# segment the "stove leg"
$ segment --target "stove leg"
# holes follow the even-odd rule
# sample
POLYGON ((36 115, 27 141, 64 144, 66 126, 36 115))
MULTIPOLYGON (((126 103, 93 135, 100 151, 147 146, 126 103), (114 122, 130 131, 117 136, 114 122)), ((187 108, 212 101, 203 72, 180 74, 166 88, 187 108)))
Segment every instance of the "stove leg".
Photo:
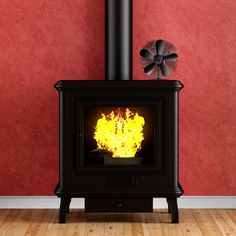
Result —
POLYGON ((170 205, 168 201, 168 199, 166 199, 167 201, 168 209, 168 213, 171 213, 170 205))
POLYGON ((67 214, 71 213, 70 212, 70 208, 71 198, 69 198, 69 200, 67 210, 67 214))
POLYGON ((72 198, 66 197, 61 197, 61 200, 59 214, 59 223, 66 223, 66 213, 68 212, 69 206, 71 199, 72 198))
POLYGON ((172 223, 179 223, 179 217, 178 210, 177 199, 176 197, 174 198, 167 198, 168 207, 168 211, 170 210, 172 221, 172 223))

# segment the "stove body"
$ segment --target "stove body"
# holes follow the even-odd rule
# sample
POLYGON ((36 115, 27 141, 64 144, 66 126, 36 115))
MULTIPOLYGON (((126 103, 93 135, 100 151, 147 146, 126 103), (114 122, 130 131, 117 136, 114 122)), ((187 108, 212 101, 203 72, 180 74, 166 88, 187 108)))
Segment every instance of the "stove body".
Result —
MULTIPOLYGON (((149 212, 153 210, 153 198, 163 197, 167 199, 168 209, 172 216, 172 222, 178 223, 178 215, 177 198, 184 193, 179 183, 178 172, 178 93, 183 86, 179 81, 163 80, 156 81, 152 80, 141 81, 77 81, 59 81, 55 86, 60 96, 60 165, 59 182, 55 190, 56 195, 61 198, 59 222, 62 223, 66 222, 66 215, 69 210, 71 198, 76 197, 85 198, 85 211, 92 212, 149 212), (97 150, 98 144, 95 139, 96 124, 102 116, 111 118, 110 114, 116 110, 125 112, 132 111, 131 117, 135 117, 134 113, 143 118, 143 139, 134 158, 129 158, 122 156, 117 158, 97 150)), ((120 146, 129 144, 124 141, 120 146)), ((127 122, 127 117, 122 120, 127 122)))

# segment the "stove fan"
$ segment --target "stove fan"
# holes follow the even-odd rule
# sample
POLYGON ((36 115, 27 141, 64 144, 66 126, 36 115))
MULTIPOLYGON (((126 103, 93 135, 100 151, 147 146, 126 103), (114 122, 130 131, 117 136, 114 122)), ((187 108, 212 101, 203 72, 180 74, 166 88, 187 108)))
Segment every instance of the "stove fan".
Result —
POLYGON ((151 75, 160 80, 162 76, 167 77, 170 73, 171 71, 176 69, 177 62, 178 56, 175 52, 175 47, 170 43, 161 39, 158 40, 149 42, 140 52, 141 60, 141 64, 144 69, 144 73, 150 75, 151 75))

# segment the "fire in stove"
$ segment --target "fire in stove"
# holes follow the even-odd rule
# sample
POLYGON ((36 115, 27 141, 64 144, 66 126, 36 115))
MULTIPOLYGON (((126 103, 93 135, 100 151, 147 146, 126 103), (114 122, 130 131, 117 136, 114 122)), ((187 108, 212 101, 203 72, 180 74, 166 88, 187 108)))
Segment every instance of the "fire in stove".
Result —
POLYGON ((124 109, 119 108, 112 110, 108 115, 102 113, 100 118, 97 121, 93 138, 97 141, 97 150, 107 152, 111 154, 113 158, 134 158, 137 152, 141 149, 141 145, 144 138, 143 129, 145 124, 145 120, 143 116, 139 115, 138 112, 132 111, 128 108, 124 109))

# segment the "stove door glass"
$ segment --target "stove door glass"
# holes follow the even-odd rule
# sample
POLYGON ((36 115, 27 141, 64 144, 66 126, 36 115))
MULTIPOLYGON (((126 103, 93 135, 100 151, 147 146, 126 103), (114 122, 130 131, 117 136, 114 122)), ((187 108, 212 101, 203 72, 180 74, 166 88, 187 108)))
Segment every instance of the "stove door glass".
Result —
POLYGON ((120 107, 111 106, 107 107, 100 107, 88 106, 84 108, 84 156, 84 165, 101 165, 105 166, 116 165, 154 165, 155 145, 155 139, 158 139, 155 134, 155 109, 151 107, 126 106, 120 107))

